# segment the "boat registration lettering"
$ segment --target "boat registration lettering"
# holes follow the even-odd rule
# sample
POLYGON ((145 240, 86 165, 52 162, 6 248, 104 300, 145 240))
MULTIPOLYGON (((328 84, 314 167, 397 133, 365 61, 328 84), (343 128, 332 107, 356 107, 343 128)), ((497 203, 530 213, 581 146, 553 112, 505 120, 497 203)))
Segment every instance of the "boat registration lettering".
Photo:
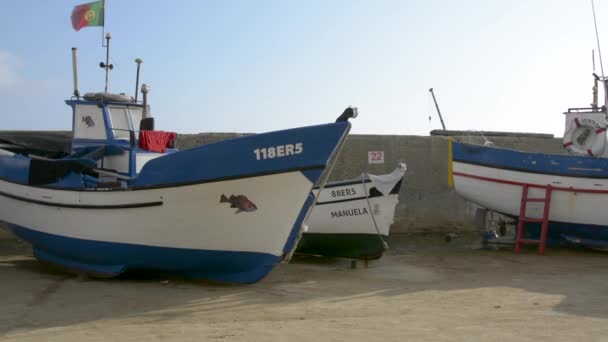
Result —
POLYGON ((349 188, 345 189, 337 190, 332 190, 331 192, 331 196, 335 198, 336 197, 340 197, 353 196, 357 194, 356 189, 354 188, 349 188))
POLYGON ((260 148, 253 150, 257 160, 261 160, 279 158, 288 156, 293 155, 301 154, 303 151, 303 143, 298 143, 294 144, 290 144, 274 146, 275 147, 260 148))

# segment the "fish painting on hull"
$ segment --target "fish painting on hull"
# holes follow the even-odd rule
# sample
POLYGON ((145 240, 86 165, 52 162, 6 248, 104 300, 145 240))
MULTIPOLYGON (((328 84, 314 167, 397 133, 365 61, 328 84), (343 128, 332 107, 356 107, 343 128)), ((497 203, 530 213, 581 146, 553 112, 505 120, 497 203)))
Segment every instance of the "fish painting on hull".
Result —
POLYGON ((226 195, 222 194, 220 199, 220 203, 230 203, 230 208, 238 208, 235 214, 242 212, 252 212, 257 210, 257 206, 252 202, 244 195, 240 194, 241 195, 231 195, 228 198, 226 195))

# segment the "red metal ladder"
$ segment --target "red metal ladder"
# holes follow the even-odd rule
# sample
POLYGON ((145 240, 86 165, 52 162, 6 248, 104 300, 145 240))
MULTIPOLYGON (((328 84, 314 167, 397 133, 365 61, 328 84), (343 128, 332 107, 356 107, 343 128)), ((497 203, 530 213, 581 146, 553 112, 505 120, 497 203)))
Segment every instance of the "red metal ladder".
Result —
POLYGON ((520 252, 522 244, 539 244, 538 250, 539 254, 544 255, 546 248, 549 214, 550 205, 552 190, 553 190, 551 185, 540 187, 545 189, 545 198, 528 198, 528 192, 530 185, 527 184, 523 185, 520 210, 515 247, 514 252, 520 252), (534 222, 541 223, 540 239, 523 239, 524 233, 525 222, 534 222), (543 214, 542 218, 531 218, 526 216, 526 208, 528 202, 544 202, 543 214))

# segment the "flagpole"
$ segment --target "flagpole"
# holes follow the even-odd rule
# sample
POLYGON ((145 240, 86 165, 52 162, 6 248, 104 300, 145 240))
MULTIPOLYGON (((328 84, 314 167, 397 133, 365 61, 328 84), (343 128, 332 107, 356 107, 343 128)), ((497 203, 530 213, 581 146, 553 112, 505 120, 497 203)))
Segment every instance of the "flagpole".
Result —
POLYGON ((105 5, 105 0, 102 0, 102 7, 103 11, 102 20, 103 20, 102 25, 102 47, 106 48, 106 63, 102 66, 105 70, 105 87, 104 92, 107 96, 108 92, 108 77, 109 71, 114 67, 109 62, 109 48, 111 36, 109 32, 104 35, 105 31, 105 18, 106 20, 105 13, 106 9, 105 5), (104 38, 107 41, 104 47, 103 42, 104 38))

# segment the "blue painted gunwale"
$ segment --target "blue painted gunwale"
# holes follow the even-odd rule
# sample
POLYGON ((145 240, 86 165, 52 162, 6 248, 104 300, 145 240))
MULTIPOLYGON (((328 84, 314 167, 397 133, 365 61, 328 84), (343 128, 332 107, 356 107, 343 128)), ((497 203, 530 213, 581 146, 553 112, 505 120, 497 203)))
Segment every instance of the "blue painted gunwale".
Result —
POLYGON ((469 144, 458 142, 453 142, 452 146, 453 160, 458 162, 503 169, 525 172, 561 176, 591 178, 608 178, 608 159, 603 158, 560 155, 519 151, 508 149, 469 144))
MULTIPOLYGON (((215 179, 226 179, 239 178, 247 174, 261 175, 282 172, 325 168, 336 147, 344 138, 350 127, 350 122, 339 122, 328 124, 304 127, 247 136, 218 142, 185 150, 153 159, 145 165, 132 185, 134 189, 185 185, 203 182, 215 179), (260 148, 266 148, 301 143, 303 147, 302 153, 278 158, 257 160, 254 150, 260 148)), ((314 185, 316 180, 311 179, 314 185)))

